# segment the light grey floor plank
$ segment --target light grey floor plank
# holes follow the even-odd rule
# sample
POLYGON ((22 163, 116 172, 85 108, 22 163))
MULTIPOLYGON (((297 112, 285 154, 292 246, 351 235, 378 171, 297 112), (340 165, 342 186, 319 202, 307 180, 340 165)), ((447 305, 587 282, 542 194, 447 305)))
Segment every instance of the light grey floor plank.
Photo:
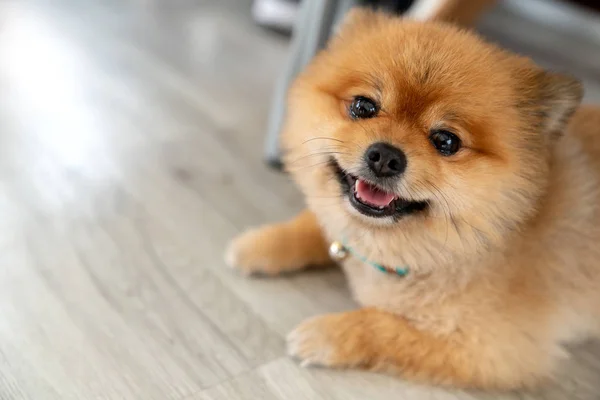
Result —
POLYGON ((469 394, 415 385, 385 376, 352 371, 332 371, 316 369, 307 369, 300 367, 292 361, 286 358, 274 361, 254 371, 249 372, 207 390, 197 397, 202 399, 221 400, 250 400, 254 399, 283 400, 309 400, 319 398, 331 400, 358 399, 385 399, 420 400, 424 399, 433 400, 444 400, 473 399, 469 394))

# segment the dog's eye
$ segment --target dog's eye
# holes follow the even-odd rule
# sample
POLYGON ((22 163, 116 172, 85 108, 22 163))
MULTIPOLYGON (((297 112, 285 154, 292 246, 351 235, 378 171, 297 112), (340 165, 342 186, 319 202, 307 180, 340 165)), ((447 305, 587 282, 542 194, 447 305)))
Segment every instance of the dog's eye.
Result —
POLYGON ((354 119, 365 119, 374 117, 377 113, 378 109, 377 105, 375 101, 366 97, 360 96, 355 97, 351 104, 350 103, 349 112, 350 116, 354 119))
POLYGON ((461 142, 459 138, 454 134, 450 132, 443 130, 439 130, 432 132, 429 138, 434 147, 436 148, 439 153, 445 156, 449 156, 455 154, 459 150, 461 146, 461 142))

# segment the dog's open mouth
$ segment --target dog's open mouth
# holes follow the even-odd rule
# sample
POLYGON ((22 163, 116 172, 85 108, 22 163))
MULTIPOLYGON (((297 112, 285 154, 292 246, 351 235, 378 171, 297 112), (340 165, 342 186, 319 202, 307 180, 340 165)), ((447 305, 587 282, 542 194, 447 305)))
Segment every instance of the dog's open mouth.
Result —
POLYGON ((333 168, 345 194, 348 198, 351 205, 358 211, 366 216, 378 218, 387 217, 391 217, 398 218, 406 215, 425 210, 429 203, 422 201, 413 201, 402 198, 392 193, 387 192, 376 185, 360 178, 352 175, 342 169, 335 159, 332 158, 330 162, 332 168, 333 168))

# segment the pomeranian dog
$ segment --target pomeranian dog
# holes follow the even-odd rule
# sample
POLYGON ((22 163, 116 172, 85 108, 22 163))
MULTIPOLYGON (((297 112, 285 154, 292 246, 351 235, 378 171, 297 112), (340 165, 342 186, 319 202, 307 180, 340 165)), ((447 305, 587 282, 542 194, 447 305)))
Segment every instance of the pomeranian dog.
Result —
POLYGON ((340 368, 353 367, 390 372, 409 379, 464 388, 509 389, 531 386, 550 376, 565 353, 562 344, 598 335, 600 331, 600 108, 580 107, 582 86, 572 77, 545 71, 528 59, 499 49, 467 31, 439 23, 412 21, 360 9, 351 12, 329 45, 300 76, 290 90, 287 121, 283 137, 287 168, 306 198, 308 210, 289 222, 249 231, 231 242, 226 261, 245 273, 276 274, 340 262, 355 298, 362 308, 353 311, 316 317, 300 324, 288 337, 288 352, 305 364, 340 368))

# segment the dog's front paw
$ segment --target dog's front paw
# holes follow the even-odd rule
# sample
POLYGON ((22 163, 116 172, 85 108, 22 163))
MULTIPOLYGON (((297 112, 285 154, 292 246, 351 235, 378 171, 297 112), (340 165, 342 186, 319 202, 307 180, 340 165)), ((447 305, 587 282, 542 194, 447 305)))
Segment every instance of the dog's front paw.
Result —
POLYGON ((238 270, 243 273, 248 275, 256 273, 268 273, 273 274, 278 272, 276 256, 271 249, 272 245, 269 238, 262 234, 260 229, 248 231, 233 239, 230 243, 225 253, 225 261, 227 265, 238 270))
POLYGON ((226 252, 225 259, 228 265, 234 267, 247 274, 256 274, 274 275, 282 273, 296 271, 308 267, 319 267, 331 265, 331 260, 328 253, 328 246, 323 236, 315 216, 309 211, 305 211, 290 221, 266 226, 246 232, 232 241, 226 252))
POLYGON ((345 314, 335 314, 317 317, 304 321, 287 336, 288 354, 299 360, 302 366, 319 366, 336 368, 357 366, 364 363, 364 349, 360 349, 360 332, 353 329, 353 324, 348 325, 344 319, 345 314))
POLYGON ((273 225, 247 231, 233 240, 226 251, 225 258, 226 263, 231 267, 237 269, 246 275, 255 274, 274 275, 299 269, 305 265, 304 260, 298 257, 298 251, 292 247, 299 245, 288 240, 289 234, 284 228, 278 225, 273 225))

